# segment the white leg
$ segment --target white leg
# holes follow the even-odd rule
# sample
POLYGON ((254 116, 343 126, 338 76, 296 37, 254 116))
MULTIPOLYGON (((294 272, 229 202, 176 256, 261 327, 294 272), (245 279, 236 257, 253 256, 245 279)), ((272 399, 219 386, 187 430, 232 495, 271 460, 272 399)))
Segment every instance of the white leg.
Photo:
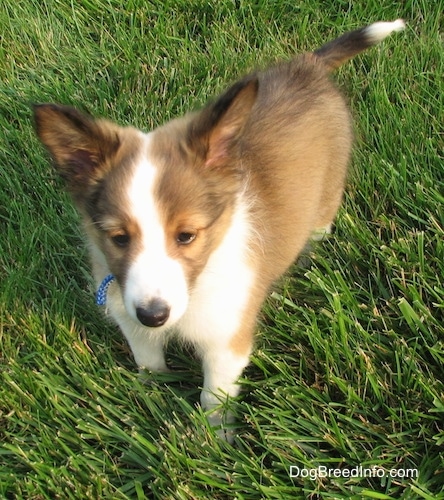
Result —
POLYGON ((322 241, 327 234, 331 234, 332 230, 332 222, 325 227, 315 229, 312 234, 310 238, 313 241, 322 241))
POLYGON ((243 370, 249 361, 249 356, 235 354, 228 347, 218 346, 213 348, 203 354, 204 386, 201 395, 201 404, 204 410, 208 412, 208 420, 211 426, 222 426, 217 432, 218 435, 229 442, 233 442, 234 434, 230 429, 223 428, 224 424, 227 424, 233 421, 233 416, 223 408, 223 404, 228 398, 237 396, 240 389, 237 382, 243 370))
POLYGON ((168 371, 164 355, 164 348, 168 332, 155 332, 150 331, 139 323, 133 320, 128 314, 123 303, 119 287, 111 286, 108 292, 108 311, 110 315, 119 326, 129 344, 137 365, 141 370, 145 369, 156 372, 163 372, 168 371))
POLYGON ((297 260, 297 265, 304 269, 309 267, 311 262, 309 256, 309 255, 312 250, 313 246, 313 242, 318 242, 323 240, 327 234, 331 234, 332 230, 332 224, 330 224, 325 227, 316 229, 312 232, 309 240, 308 240, 300 254, 297 260))
POLYGON ((129 344, 136 362, 140 369, 146 369, 157 372, 163 372, 168 371, 164 355, 165 333, 157 334, 150 332, 145 328, 134 325, 133 320, 119 321, 121 329, 129 344))

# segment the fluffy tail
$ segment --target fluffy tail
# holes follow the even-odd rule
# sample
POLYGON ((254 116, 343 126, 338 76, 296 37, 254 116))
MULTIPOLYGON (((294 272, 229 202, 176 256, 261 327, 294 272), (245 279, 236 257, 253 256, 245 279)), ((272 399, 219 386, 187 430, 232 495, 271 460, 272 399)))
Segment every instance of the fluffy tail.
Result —
POLYGON ((376 44, 381 41, 393 32, 403 30, 405 26, 405 22, 400 18, 392 22, 377 22, 366 27, 346 33, 338 38, 329 42, 318 49, 314 53, 317 57, 321 59, 327 67, 331 70, 335 69, 345 62, 364 50, 376 44))

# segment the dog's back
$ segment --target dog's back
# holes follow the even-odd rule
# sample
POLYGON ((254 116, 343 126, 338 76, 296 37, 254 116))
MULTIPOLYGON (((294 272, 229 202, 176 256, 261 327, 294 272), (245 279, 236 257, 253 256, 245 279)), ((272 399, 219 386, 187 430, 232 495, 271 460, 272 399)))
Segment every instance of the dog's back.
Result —
POLYGON ((352 142, 352 132, 350 116, 343 98, 327 76, 327 67, 312 54, 305 54, 284 65, 280 65, 258 75, 259 81, 258 97, 241 143, 243 162, 247 167, 250 178, 252 196, 256 196, 257 219, 266 255, 260 275, 274 278, 282 273, 300 252, 313 231, 327 228, 332 221, 340 204, 352 142))

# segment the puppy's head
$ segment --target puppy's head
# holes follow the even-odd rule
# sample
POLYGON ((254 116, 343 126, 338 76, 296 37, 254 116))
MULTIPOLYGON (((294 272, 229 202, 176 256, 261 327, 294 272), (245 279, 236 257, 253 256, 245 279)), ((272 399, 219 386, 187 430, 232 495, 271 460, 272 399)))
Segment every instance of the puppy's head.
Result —
POLYGON ((94 257, 101 261, 104 272, 115 274, 127 312, 132 319, 152 328, 171 327, 185 313, 192 288, 212 252, 220 242, 227 226, 242 183, 242 171, 239 159, 239 143, 257 92, 257 80, 250 78, 235 85, 216 101, 198 113, 169 123, 147 134, 132 128, 123 128, 104 120, 95 120, 70 107, 47 104, 35 106, 34 110, 37 134, 52 156, 57 169, 66 181, 67 187, 84 219, 86 230, 91 240, 94 257))

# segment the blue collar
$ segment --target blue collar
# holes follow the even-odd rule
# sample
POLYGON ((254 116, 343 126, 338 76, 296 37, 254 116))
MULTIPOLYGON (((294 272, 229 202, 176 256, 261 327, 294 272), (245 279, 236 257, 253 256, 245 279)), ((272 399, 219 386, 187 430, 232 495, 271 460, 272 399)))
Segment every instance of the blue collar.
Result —
POLYGON ((114 275, 110 274, 104 278, 99 287, 96 293, 96 304, 100 306, 104 306, 106 304, 107 296, 107 292, 108 288, 110 285, 115 279, 114 275))

